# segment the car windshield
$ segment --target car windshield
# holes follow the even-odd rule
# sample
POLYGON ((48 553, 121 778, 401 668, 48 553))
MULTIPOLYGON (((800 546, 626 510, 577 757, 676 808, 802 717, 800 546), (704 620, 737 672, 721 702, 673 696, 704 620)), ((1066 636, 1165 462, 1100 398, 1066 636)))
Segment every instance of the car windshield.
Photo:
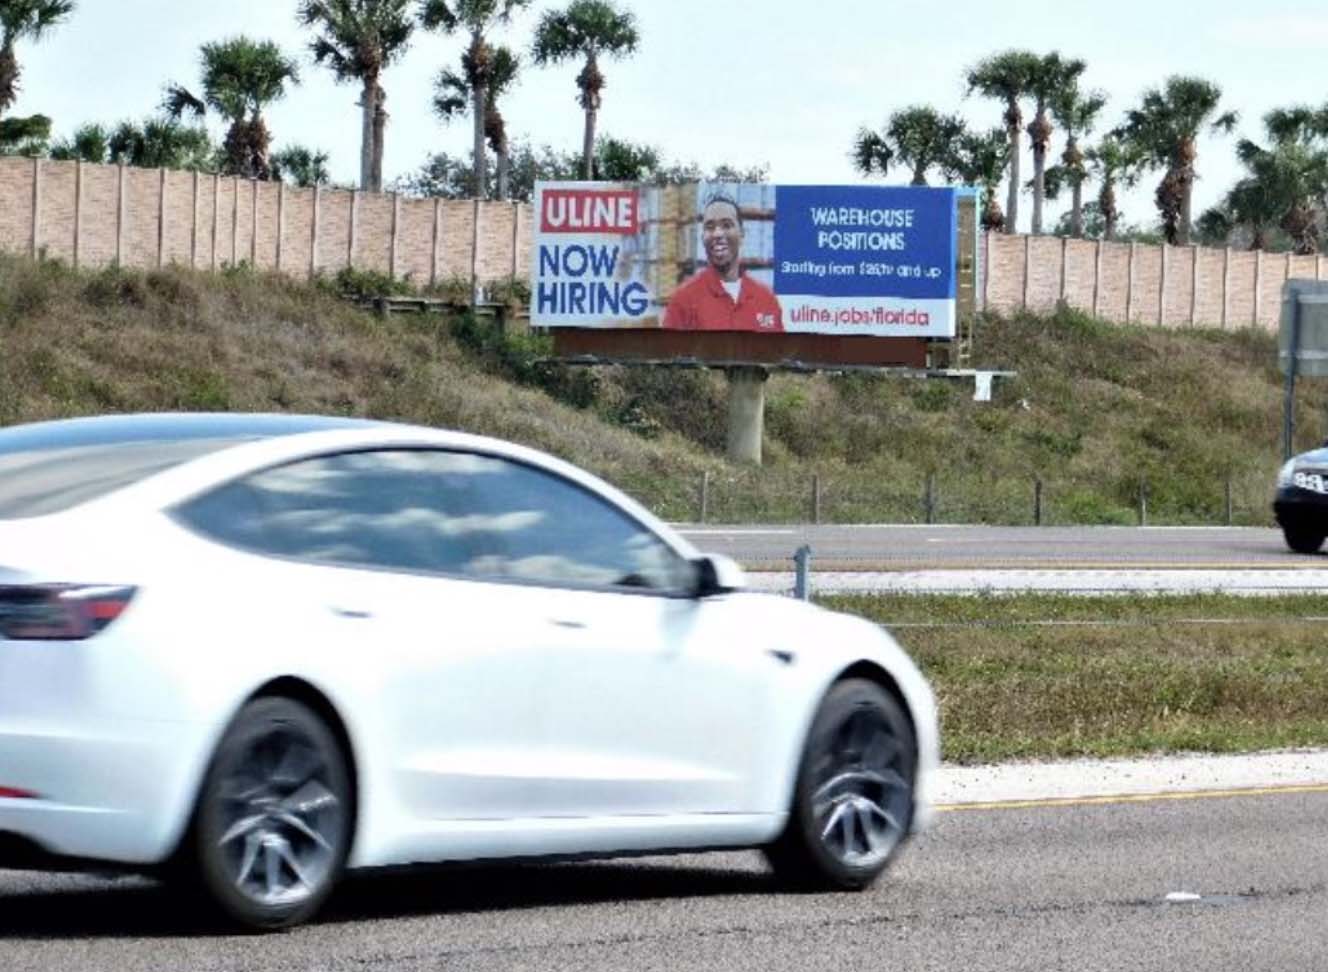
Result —
POLYGON ((63 511, 132 484, 164 470, 200 456, 246 440, 242 437, 217 437, 86 443, 52 448, 0 449, 0 520, 39 516, 63 511))

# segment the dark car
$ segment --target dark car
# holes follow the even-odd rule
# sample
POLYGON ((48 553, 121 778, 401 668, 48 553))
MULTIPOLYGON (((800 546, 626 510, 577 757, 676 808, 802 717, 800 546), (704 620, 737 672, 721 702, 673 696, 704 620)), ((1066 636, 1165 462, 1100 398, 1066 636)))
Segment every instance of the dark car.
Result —
POLYGON ((1328 534, 1328 441, 1324 447, 1297 455, 1283 465, 1278 475, 1276 496, 1273 506, 1277 521, 1283 531, 1286 542, 1290 549, 1299 553, 1312 554, 1319 550, 1328 534))

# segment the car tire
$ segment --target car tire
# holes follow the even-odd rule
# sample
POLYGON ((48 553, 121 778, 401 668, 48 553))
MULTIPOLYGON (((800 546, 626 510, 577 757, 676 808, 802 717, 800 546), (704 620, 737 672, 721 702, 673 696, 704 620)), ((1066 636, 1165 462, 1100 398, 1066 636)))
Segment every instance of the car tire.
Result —
POLYGON ((324 902, 343 872, 351 841, 354 799, 345 753, 326 723, 307 706, 288 698, 264 697, 245 704, 223 736, 202 785, 186 849, 200 888, 228 919, 252 930, 285 928, 310 918, 324 902))
POLYGON ((876 683, 859 679, 849 679, 836 683, 826 695, 811 725, 800 762, 788 822, 782 835, 764 850, 777 877, 790 886, 812 890, 858 890, 871 885, 887 866, 909 833, 914 806, 913 792, 917 754, 913 728, 899 702, 876 683))
POLYGON ((1325 539, 1326 533, 1322 528, 1302 525, 1285 525, 1283 529, 1284 537, 1288 547, 1295 552, 1303 554, 1313 554, 1319 551, 1325 539))

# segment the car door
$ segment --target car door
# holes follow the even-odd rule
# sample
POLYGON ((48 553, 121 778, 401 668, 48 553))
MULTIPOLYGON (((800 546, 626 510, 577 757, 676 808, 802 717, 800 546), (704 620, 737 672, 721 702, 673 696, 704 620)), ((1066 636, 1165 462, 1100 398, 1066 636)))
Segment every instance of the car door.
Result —
POLYGON ((389 788, 402 812, 421 820, 506 819, 528 816, 540 729, 534 703, 537 668, 544 656, 530 630, 531 612, 521 606, 522 591, 475 577, 467 566, 487 553, 466 530, 468 477, 456 471, 464 459, 445 451, 397 449, 324 455, 260 472, 194 503, 187 514, 195 525, 234 544, 301 564, 301 589, 316 591, 307 636, 318 643, 309 647, 307 667, 356 703, 355 718, 365 737, 356 741, 373 752, 371 785, 389 788))
POLYGON ((540 770, 532 800, 540 815, 562 817, 741 812, 754 810, 753 773, 764 761, 771 680, 779 663, 763 651, 742 595, 693 598, 695 567, 634 518, 603 497, 550 471, 506 460, 493 460, 476 495, 493 521, 504 525, 487 545, 497 552, 485 569, 525 593, 547 624, 536 695, 541 717, 540 770))

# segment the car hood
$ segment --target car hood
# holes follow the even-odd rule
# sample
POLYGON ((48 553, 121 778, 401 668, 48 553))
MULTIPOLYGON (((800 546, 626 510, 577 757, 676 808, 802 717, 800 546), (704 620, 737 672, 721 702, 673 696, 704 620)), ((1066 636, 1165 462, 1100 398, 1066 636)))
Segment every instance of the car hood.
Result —
POLYGON ((1328 466, 1328 447, 1323 447, 1312 450, 1299 454, 1295 456, 1295 461, 1298 465, 1302 464, 1320 466, 1328 466))

